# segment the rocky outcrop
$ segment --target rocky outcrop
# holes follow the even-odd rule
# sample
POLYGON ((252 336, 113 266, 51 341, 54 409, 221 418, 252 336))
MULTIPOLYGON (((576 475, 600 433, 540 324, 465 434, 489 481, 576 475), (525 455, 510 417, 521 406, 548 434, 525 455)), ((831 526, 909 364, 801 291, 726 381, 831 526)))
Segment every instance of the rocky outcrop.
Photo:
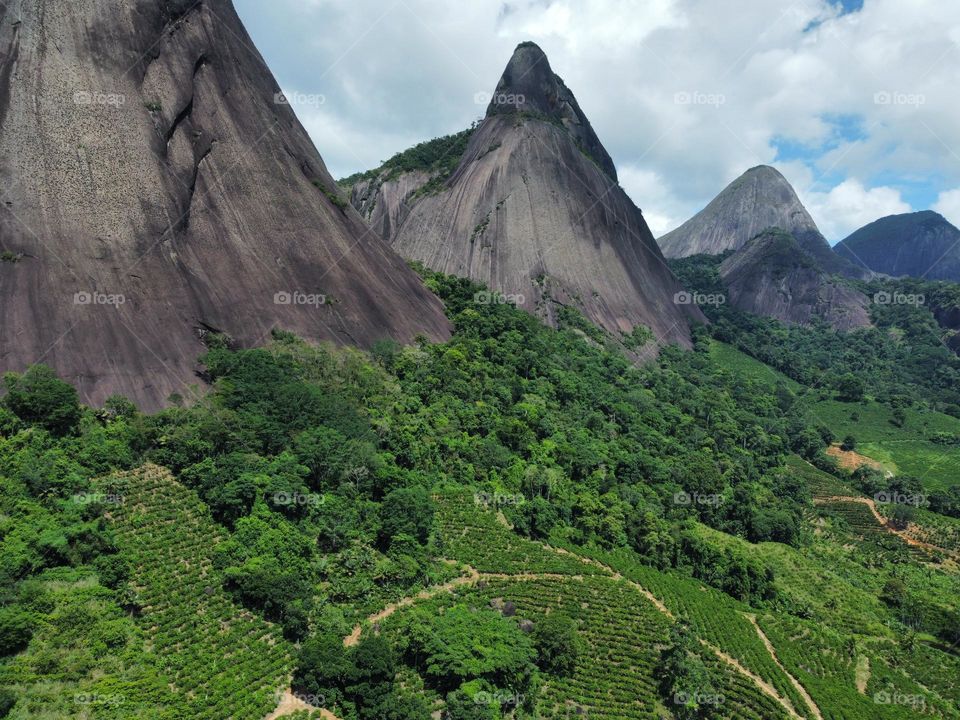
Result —
POLYGON ((4 179, 0 218, 0 303, 0 370, 21 370, 32 363, 44 361, 77 386, 86 402, 99 403, 112 393, 125 393, 150 410, 197 381, 195 363, 207 334, 222 331, 243 347, 264 342, 276 327, 313 339, 365 345, 387 336, 409 342, 419 333, 443 339, 449 330, 439 302, 340 196, 320 157, 246 33, 229 0, 13 0, 0 7, 0 174, 4 179))
POLYGON ((427 170, 414 170, 409 172, 397 174, 385 172, 373 178, 361 180, 349 188, 350 200, 353 206, 366 220, 372 229, 382 238, 392 238, 407 217, 417 197, 417 193, 434 175, 427 170))
POLYGON ((877 272, 896 277, 909 276, 931 280, 944 280, 960 282, 960 231, 939 214, 931 210, 885 217, 867 225, 853 233, 833 249, 839 256, 877 272))
POLYGON ((717 255, 738 250, 764 230, 771 227, 779 228, 791 234, 805 251, 816 259, 826 271, 852 277, 863 277, 868 274, 844 260, 838 259, 790 184, 779 171, 769 166, 758 166, 747 171, 729 185, 704 209, 678 228, 658 239, 666 258, 680 258, 700 254, 717 255))
POLYGON ((617 338, 645 325, 661 343, 689 344, 689 323, 705 320, 697 308, 674 301, 681 290, 637 207, 616 183, 616 169, 572 94, 552 70, 544 52, 530 42, 518 47, 500 80, 483 122, 473 131, 457 165, 448 178, 428 193, 423 189, 403 195, 400 187, 417 188, 423 176, 383 184, 372 201, 367 188, 354 187, 353 200, 362 209, 375 208, 368 216, 402 255, 445 273, 472 278, 511 298, 524 308, 554 325, 565 307, 573 307, 617 338))
POLYGON ((744 311, 777 319, 788 324, 807 325, 822 321, 839 330, 846 331, 870 325, 867 296, 828 274, 813 256, 805 251, 793 236, 777 228, 769 228, 750 241, 721 264, 721 277, 727 288, 729 303, 744 311))

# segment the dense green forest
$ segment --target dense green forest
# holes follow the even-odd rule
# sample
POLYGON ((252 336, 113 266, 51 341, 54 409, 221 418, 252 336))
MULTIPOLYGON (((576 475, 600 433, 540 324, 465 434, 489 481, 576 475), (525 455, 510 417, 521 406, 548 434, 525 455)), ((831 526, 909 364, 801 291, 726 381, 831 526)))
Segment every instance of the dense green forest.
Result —
MULTIPOLYGON (((693 352, 668 347, 649 365, 634 367, 615 339, 583 332, 574 316, 556 331, 508 304, 475 302, 478 284, 421 270, 429 287, 442 298, 456 330, 450 342, 405 347, 383 340, 370 353, 312 345, 278 331, 268 347, 241 351, 215 336, 202 362, 214 392, 194 404, 145 416, 124 398, 112 398, 101 411, 80 407, 75 390, 41 366, 4 377, 6 392, 0 412, 0 541, 2 549, 0 716, 17 711, 17 689, 44 678, 79 679, 112 657, 132 656, 155 685, 165 672, 138 655, 136 618, 155 607, 130 578, 145 561, 117 531, 118 517, 135 529, 151 511, 132 512, 111 475, 149 463, 166 468, 200 500, 223 536, 209 547, 210 593, 280 627, 285 642, 299 647, 293 687, 349 718, 425 718, 441 702, 449 718, 533 717, 541 687, 546 697, 588 664, 575 609, 548 615, 531 595, 522 618, 492 597, 391 618, 390 633, 365 633, 351 646, 342 641, 369 613, 421 589, 457 580, 455 533, 438 532, 452 512, 498 516, 501 523, 485 531, 595 554, 627 575, 655 570, 714 587, 724 602, 808 619, 825 608, 783 590, 798 569, 777 553, 757 552, 754 544, 807 552, 818 543, 810 524, 815 487, 794 463, 816 472, 808 462, 865 490, 918 491, 912 479, 840 471, 825 450, 840 437, 808 414, 812 395, 853 407, 868 394, 894 407, 903 402, 957 414, 959 362, 933 345, 928 318, 897 314, 878 316, 879 329, 842 336, 820 328, 790 329, 724 308, 715 309, 712 327, 695 329, 693 352), (740 348, 786 374, 759 379, 717 358, 717 340, 740 348), (55 630, 77 645, 34 653, 31 638, 55 630), (96 624, 77 629, 70 613, 97 602, 96 624), (448 493, 464 490, 467 509, 451 509, 448 493), (884 331, 889 325, 909 339, 910 351, 884 331)), ((728 679, 689 633, 709 638, 709 625, 666 629, 654 611, 649 623, 664 651, 648 665, 663 677, 661 698, 703 696, 673 709, 675 717, 720 717, 709 700, 728 679)), ((921 569, 892 570, 911 561, 902 547, 880 563, 891 582, 871 622, 906 626, 943 645, 959 641, 956 607, 938 597, 945 585, 910 584, 921 569)), ((585 573, 580 562, 542 559, 524 561, 544 584, 585 573)), ((708 290, 714 280, 710 263, 694 260, 679 267, 692 286, 708 290)), ((474 545, 462 560, 478 566, 480 555, 519 541, 502 539, 492 548, 474 545)), ((799 707, 805 702, 784 682, 781 692, 799 707)), ((504 549, 488 573, 507 562, 504 549)), ((848 520, 834 520, 840 538, 848 520)))

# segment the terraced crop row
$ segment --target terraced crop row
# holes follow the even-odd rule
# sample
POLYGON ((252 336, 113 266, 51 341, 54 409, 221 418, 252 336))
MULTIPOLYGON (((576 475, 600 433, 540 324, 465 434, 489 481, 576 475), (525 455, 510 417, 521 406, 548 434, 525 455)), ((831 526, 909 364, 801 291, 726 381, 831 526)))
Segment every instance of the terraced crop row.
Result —
MULTIPOLYGON (((904 720, 921 717, 959 718, 958 709, 926 693, 924 699, 924 709, 905 701, 924 693, 921 687, 901 671, 894 686, 888 683, 893 677, 878 660, 876 654, 871 655, 871 677, 865 692, 859 693, 856 686, 856 669, 859 652, 852 638, 835 633, 824 627, 783 615, 761 615, 758 622, 777 649, 779 658, 789 672, 801 682, 821 708, 825 720, 904 720)), ((882 642, 884 647, 894 648, 889 642, 882 642)))
POLYGON ((515 574, 525 573, 575 575, 602 574, 602 570, 580 561, 576 558, 546 551, 537 543, 520 537, 498 520, 495 510, 485 510, 476 503, 473 493, 449 492, 436 496, 438 511, 438 540, 440 553, 446 557, 472 566, 481 572, 515 574))
POLYGON ((886 559, 890 559, 902 552, 906 552, 918 561, 929 561, 929 554, 922 548, 911 546, 883 527, 866 504, 859 502, 850 502, 836 501, 823 503, 817 506, 820 513, 841 520, 844 528, 852 535, 864 553, 886 559))
POLYGON ((665 573, 638 563, 632 554, 624 550, 610 553, 590 552, 592 556, 653 593, 675 616, 685 618, 699 638, 722 650, 737 660, 746 668, 774 687, 781 697, 787 698, 799 715, 807 717, 809 713, 807 706, 790 681, 777 666, 746 616, 751 611, 749 607, 712 588, 707 587, 696 581, 673 573, 665 573))
POLYGON ((276 690, 285 684, 293 665, 291 648, 276 628, 234 604, 221 590, 221 581, 211 563, 212 550, 224 537, 194 493, 177 483, 165 470, 150 466, 117 477, 110 485, 127 499, 111 513, 121 547, 134 568, 132 582, 136 589, 143 612, 140 622, 145 631, 147 650, 156 656, 156 669, 168 682, 166 696, 155 700, 172 709, 174 717, 220 720, 226 718, 260 720, 276 706, 276 690))

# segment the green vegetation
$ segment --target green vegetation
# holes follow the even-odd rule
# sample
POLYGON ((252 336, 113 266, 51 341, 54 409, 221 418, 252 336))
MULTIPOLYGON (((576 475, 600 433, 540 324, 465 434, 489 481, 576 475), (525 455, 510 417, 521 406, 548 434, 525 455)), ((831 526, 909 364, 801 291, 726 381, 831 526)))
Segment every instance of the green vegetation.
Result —
POLYGON ((340 186, 348 189, 361 182, 375 179, 382 176, 384 181, 389 181, 404 173, 419 171, 426 172, 431 176, 427 183, 417 191, 417 195, 431 194, 439 190, 449 178, 459 164, 476 127, 475 125, 461 132, 420 143, 405 151, 398 153, 375 169, 355 174, 337 181, 340 186))
MULTIPOLYGON (((508 304, 478 305, 474 283, 423 271, 427 285, 442 298, 455 330, 450 342, 402 347, 382 341, 370 352, 311 345, 278 331, 269 347, 242 351, 214 341, 202 361, 214 391, 194 405, 145 416, 119 397, 97 412, 79 405, 74 390, 41 366, 7 378, 0 410, 0 691, 11 717, 263 718, 288 684, 347 720, 428 718, 438 710, 460 718, 564 718, 584 710, 600 718, 816 718, 894 718, 908 717, 913 708, 874 702, 855 686, 862 656, 870 660, 872 692, 925 693, 931 716, 957 719, 954 644, 960 624, 958 576, 945 556, 903 537, 955 549, 955 532, 948 489, 908 516, 890 507, 888 528, 855 495, 920 490, 919 480, 869 470, 845 471, 824 454, 834 440, 853 434, 858 451, 910 434, 946 452, 955 451, 956 419, 937 410, 935 377, 920 385, 921 400, 906 403, 889 357, 870 359, 879 379, 850 364, 863 338, 825 340, 831 383, 823 392, 802 381, 807 359, 776 371, 734 348, 763 328, 726 321, 694 331, 694 351, 664 348, 654 363, 634 367, 614 340, 569 309, 555 331, 508 304), (927 681, 920 663, 933 663, 938 671, 927 681)), ((819 337, 770 327, 779 341, 802 345, 819 337)))
POLYGON ((325 187, 322 181, 313 179, 312 184, 319 189, 334 205, 334 206, 343 211, 348 207, 349 202, 339 194, 336 190, 332 190, 325 187))
POLYGON ((11 252, 13 251, 5 250, 0 253, 0 262, 3 262, 13 264, 17 263, 23 258, 22 254, 11 252))

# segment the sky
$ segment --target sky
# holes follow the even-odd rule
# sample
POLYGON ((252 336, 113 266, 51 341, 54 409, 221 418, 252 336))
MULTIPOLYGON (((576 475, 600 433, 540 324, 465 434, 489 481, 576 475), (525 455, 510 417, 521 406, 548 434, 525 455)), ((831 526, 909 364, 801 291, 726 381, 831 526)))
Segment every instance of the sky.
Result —
POLYGON ((582 107, 617 166, 621 184, 638 206, 657 237, 687 220, 744 171, 761 163, 775 166, 788 178, 831 243, 881 216, 932 208, 960 226, 960 1, 951 0, 581 0, 234 0, 237 11, 335 178, 371 168, 415 143, 461 130, 484 114, 486 103, 517 43, 530 39, 541 46, 582 107))

